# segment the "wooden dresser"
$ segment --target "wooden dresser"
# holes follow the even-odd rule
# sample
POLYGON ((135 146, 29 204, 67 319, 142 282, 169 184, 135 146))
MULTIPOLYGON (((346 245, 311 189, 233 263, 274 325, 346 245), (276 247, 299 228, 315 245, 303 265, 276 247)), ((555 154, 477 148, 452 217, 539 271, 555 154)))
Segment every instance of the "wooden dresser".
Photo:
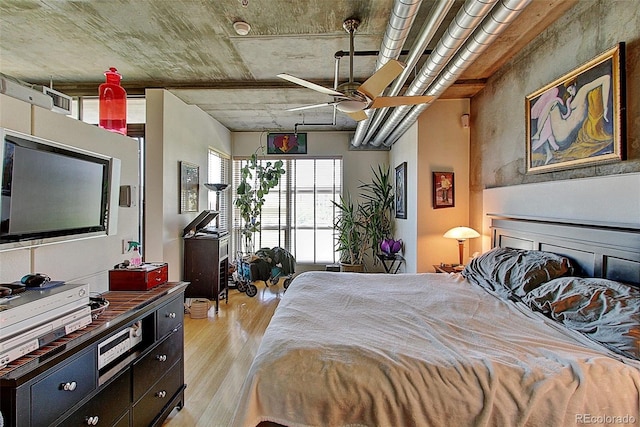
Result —
POLYGON ((112 291, 103 295, 110 303, 106 311, 84 329, 72 333, 11 363, 0 371, 0 407, 6 426, 72 426, 89 425, 112 426, 160 426, 175 406, 181 409, 184 404, 184 335, 183 330, 185 282, 161 284, 149 291, 112 291), (134 328, 141 338, 134 347, 117 355, 113 361, 101 367, 105 353, 116 346, 120 336, 134 328))
POLYGON ((186 298, 204 298, 215 301, 216 312, 219 308, 219 295, 222 290, 226 289, 228 280, 229 235, 219 237, 205 234, 197 234, 193 237, 184 239, 184 280, 190 283, 185 292, 186 298))

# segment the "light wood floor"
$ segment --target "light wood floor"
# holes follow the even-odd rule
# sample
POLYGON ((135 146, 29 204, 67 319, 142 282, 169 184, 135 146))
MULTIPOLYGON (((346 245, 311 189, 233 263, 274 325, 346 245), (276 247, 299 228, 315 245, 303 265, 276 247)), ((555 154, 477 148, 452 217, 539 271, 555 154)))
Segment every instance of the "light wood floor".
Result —
POLYGON ((255 297, 249 297, 234 289, 230 290, 228 304, 221 300, 218 314, 212 307, 207 318, 193 319, 186 313, 184 330, 185 334, 185 381, 187 385, 185 392, 185 407, 180 411, 174 410, 165 423, 164 427, 190 426, 225 427, 230 425, 241 386, 260 343, 264 332, 283 293, 283 287, 279 285, 266 287, 263 282, 256 282, 258 293, 255 297))

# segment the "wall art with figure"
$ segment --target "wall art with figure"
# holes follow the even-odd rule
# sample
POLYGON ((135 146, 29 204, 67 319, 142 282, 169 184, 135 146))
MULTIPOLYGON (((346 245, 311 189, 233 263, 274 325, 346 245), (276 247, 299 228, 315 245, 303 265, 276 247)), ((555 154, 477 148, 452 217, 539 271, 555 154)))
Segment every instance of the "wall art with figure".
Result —
POLYGON ((624 43, 621 43, 555 81, 526 97, 526 120, 527 130, 526 139, 527 173, 535 173, 585 166, 593 163, 619 161, 623 159, 624 151, 625 126, 624 73, 624 43))
POLYGON ((307 133, 269 133, 267 136, 267 154, 307 154, 307 133))
POLYGON ((455 206, 454 183, 454 172, 433 172, 432 176, 433 186, 433 209, 442 208, 453 207, 455 206))
POLYGON ((396 181, 395 186, 395 217, 401 219, 407 219, 407 162, 404 162, 395 168, 396 181))

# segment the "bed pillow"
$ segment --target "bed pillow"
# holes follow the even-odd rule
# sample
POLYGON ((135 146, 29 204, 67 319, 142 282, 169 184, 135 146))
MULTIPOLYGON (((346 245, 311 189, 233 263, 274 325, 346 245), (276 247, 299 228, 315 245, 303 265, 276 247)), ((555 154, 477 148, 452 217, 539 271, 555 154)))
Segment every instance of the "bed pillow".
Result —
POLYGON ((591 278, 565 277, 547 282, 526 295, 522 300, 532 308, 539 310, 568 327, 583 333, 590 338, 620 353, 640 360, 640 288, 634 287, 607 279, 591 278))
POLYGON ((553 279, 573 272, 569 259, 565 257, 549 252, 533 250, 527 250, 508 248, 495 248, 473 259, 463 270, 462 275, 469 280, 483 287, 490 289, 503 296, 515 295, 521 297, 541 284, 553 279))

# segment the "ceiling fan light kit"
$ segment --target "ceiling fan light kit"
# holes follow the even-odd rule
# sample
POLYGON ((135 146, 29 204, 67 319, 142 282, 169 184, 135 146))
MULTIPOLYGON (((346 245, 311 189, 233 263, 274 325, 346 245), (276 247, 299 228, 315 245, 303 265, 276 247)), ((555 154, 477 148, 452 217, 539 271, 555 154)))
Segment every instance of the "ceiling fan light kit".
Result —
POLYGON ((405 67, 403 63, 394 59, 389 60, 362 84, 353 81, 354 34, 361 22, 355 18, 349 18, 343 22, 343 28, 350 34, 350 49, 349 56, 350 64, 349 81, 341 84, 334 90, 285 73, 277 74, 278 77, 293 83, 334 97, 331 102, 288 109, 288 111, 294 111, 327 106, 334 106, 340 111, 347 114, 356 121, 366 120, 368 116, 363 111, 372 108, 391 107, 431 102, 435 98, 424 96, 404 96, 384 97, 380 96, 388 85, 389 85, 401 74, 405 67))

